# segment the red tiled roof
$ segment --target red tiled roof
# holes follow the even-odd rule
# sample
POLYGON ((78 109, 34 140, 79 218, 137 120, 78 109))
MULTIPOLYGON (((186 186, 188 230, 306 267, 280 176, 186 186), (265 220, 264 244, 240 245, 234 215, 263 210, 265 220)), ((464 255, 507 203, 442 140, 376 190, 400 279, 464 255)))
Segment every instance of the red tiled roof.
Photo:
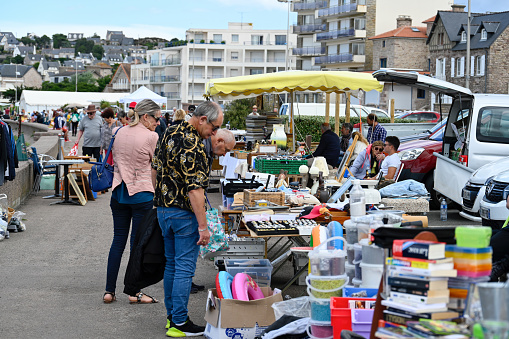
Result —
POLYGON ((436 17, 437 16, 434 16, 422 22, 423 23, 434 22, 436 17))
POLYGON ((390 37, 401 38, 423 38, 423 39, 427 38, 426 32, 427 28, 425 27, 403 26, 393 30, 374 36, 369 38, 369 39, 392 38, 390 37), (413 31, 412 28, 416 28, 420 31, 417 32, 413 31))

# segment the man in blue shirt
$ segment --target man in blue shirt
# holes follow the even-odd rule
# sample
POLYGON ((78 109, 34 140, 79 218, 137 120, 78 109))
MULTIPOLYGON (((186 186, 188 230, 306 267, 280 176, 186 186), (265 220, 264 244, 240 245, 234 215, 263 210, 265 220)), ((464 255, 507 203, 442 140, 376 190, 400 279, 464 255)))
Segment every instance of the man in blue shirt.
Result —
POLYGON ((321 125, 321 129, 322 135, 318 147, 312 155, 307 156, 307 159, 321 156, 325 158, 327 162, 327 164, 333 167, 337 166, 340 153, 340 140, 338 136, 331 129, 330 124, 326 123, 321 125))
POLYGON ((372 113, 368 115, 367 120, 368 125, 370 126, 368 130, 367 139, 369 144, 371 144, 376 141, 380 141, 385 142, 385 139, 387 135, 387 131, 379 124, 376 114, 372 113))

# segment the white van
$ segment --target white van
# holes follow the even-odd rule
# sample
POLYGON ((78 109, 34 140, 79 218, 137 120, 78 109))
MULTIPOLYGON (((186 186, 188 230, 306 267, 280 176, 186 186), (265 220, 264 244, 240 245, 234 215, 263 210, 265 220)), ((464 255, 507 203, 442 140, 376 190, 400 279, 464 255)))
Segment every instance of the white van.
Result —
POLYGON ((436 169, 434 173, 434 189, 439 193, 461 205, 463 189, 474 171, 487 163, 509 156, 509 95, 489 94, 474 94, 468 89, 448 82, 411 72, 400 72, 389 70, 379 70, 372 74, 379 81, 399 83, 449 96, 453 98, 444 135, 441 154, 433 153, 437 158, 436 169))
MULTIPOLYGON (((302 116, 325 116, 326 110, 326 103, 294 103, 293 108, 295 117, 302 116)), ((350 117, 359 117, 360 114, 365 119, 370 113, 369 108, 364 106, 358 105, 350 105, 350 117)), ((290 105, 289 103, 284 103, 280 108, 279 115, 289 115, 290 105)), ((335 117, 336 104, 331 102, 330 106, 329 115, 331 118, 335 117)), ((346 104, 340 104, 340 117, 345 117, 346 104)), ((379 109, 376 113, 378 117, 382 117, 383 111, 379 109)), ((387 114, 384 116, 388 118, 387 114)))
POLYGON ((506 170, 487 180, 485 186, 485 193, 480 201, 479 213, 482 219, 482 226, 489 226, 495 229, 500 229, 509 215, 509 211, 506 206, 506 200, 509 195, 509 170, 506 170))

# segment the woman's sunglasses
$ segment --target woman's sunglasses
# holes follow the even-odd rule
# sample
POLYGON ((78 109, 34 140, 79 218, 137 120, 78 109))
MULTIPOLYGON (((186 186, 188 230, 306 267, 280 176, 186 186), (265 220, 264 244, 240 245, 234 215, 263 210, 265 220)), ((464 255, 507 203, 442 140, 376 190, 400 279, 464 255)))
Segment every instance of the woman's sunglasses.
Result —
POLYGON ((383 151, 383 147, 374 147, 374 150, 379 151, 383 151))

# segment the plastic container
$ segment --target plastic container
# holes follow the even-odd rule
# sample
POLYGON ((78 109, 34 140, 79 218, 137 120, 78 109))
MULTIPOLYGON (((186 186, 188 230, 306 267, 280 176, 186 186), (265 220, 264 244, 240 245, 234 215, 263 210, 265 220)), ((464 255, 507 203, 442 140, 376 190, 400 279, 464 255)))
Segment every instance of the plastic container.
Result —
MULTIPOLYGON (((328 224, 327 228, 328 236, 329 238, 336 237, 344 237, 343 230, 342 224, 336 221, 332 221, 328 224)), ((332 242, 331 243, 332 247, 336 249, 344 249, 344 241, 340 240, 336 240, 332 242)))
POLYGON ((401 210, 371 210, 373 211, 368 211, 368 214, 378 216, 382 218, 382 221, 384 225, 394 227, 400 227, 401 225, 402 217, 405 212, 401 210))
POLYGON ((331 312, 330 299, 322 299, 316 298, 309 296, 310 307, 311 311, 310 314, 311 320, 322 322, 326 323, 331 321, 331 312))
POLYGON ((354 261, 355 271, 355 279, 362 281, 362 275, 361 262, 359 261, 354 261))
POLYGON ((322 276, 308 275, 306 278, 306 283, 308 287, 308 295, 316 298, 323 299, 334 297, 342 296, 342 288, 346 285, 347 279, 347 275, 335 276, 322 276))
POLYGON ((356 288, 360 288, 361 283, 362 285, 362 280, 360 279, 353 278, 352 281, 353 286, 356 288))
POLYGON ((464 259, 454 259, 454 269, 461 271, 468 271, 475 272, 486 271, 490 271, 492 268, 492 263, 490 259, 481 260, 475 261, 477 260, 469 260, 465 261, 464 259))
POLYGON ((362 247, 359 243, 353 245, 354 249, 354 262, 360 262, 362 259, 362 247))
POLYGON ((329 238, 316 247, 308 253, 311 274, 319 276, 337 276, 345 274, 345 270, 346 252, 343 250, 333 249, 329 249, 330 244, 338 240, 344 241, 345 239, 341 237, 332 237, 334 238, 329 238))
POLYGON ((461 247, 454 245, 446 245, 445 249, 446 251, 445 256, 448 257, 475 260, 492 259, 492 247, 479 248, 461 247))
POLYGON ((491 268, 490 270, 484 271, 465 271, 457 270, 457 276, 460 276, 472 278, 476 278, 486 276, 490 276, 491 272, 491 268))
POLYGON ((354 244, 358 242, 358 234, 357 225, 353 220, 349 219, 345 221, 343 227, 344 225, 346 236, 346 240, 348 244, 354 244))
POLYGON ((474 226, 458 226, 455 230, 456 245, 461 247, 480 248, 484 248, 489 246, 492 233, 492 229, 490 227, 474 226))
POLYGON ((376 301, 376 299, 370 298, 336 298, 330 298, 331 318, 331 323, 333 327, 334 334, 334 338, 340 338, 342 329, 352 331, 352 309, 349 308, 349 301, 353 300, 364 301, 376 301))
POLYGON ((321 339, 333 339, 333 329, 330 323, 326 325, 322 323, 311 320, 307 329, 307 333, 310 338, 312 339, 316 338, 321 339))
MULTIPOLYGON (((355 259, 354 245, 352 244, 347 244, 346 246, 347 256, 347 260, 348 264, 353 265, 354 257, 355 259)), ((357 237, 357 234, 356 235, 357 237)))
POLYGON ((233 276, 238 273, 246 273, 254 279, 257 284, 261 287, 270 287, 271 275, 273 267, 268 259, 225 259, 224 262, 226 270, 229 273, 233 276))
POLYGON ((369 239, 370 229, 371 231, 369 224, 362 223, 358 223, 357 225, 358 241, 358 242, 362 240, 363 239, 369 239))
POLYGON ((345 264, 345 272, 348 278, 348 280, 347 284, 352 284, 352 280, 355 276, 355 265, 346 263, 348 264, 345 264))
POLYGON ((343 289, 343 297, 366 298, 376 298, 376 297, 378 293, 378 288, 357 288, 349 286, 345 286, 343 289), (367 296, 361 296, 361 294, 367 296))
POLYGON ((374 311, 373 309, 352 309, 351 311, 352 331, 364 337, 369 339, 371 330, 374 311))
POLYGON ((363 263, 379 265, 383 265, 384 263, 384 249, 377 246, 373 244, 374 245, 362 245, 362 261, 363 263))
POLYGON ((375 265, 364 263, 359 263, 362 270, 362 282, 361 287, 370 288, 377 288, 379 287, 384 265, 375 265))
POLYGON ((350 206, 350 213, 351 217, 357 217, 365 215, 366 213, 365 193, 360 184, 360 180, 356 179, 353 182, 353 186, 350 190, 349 200, 350 206))

